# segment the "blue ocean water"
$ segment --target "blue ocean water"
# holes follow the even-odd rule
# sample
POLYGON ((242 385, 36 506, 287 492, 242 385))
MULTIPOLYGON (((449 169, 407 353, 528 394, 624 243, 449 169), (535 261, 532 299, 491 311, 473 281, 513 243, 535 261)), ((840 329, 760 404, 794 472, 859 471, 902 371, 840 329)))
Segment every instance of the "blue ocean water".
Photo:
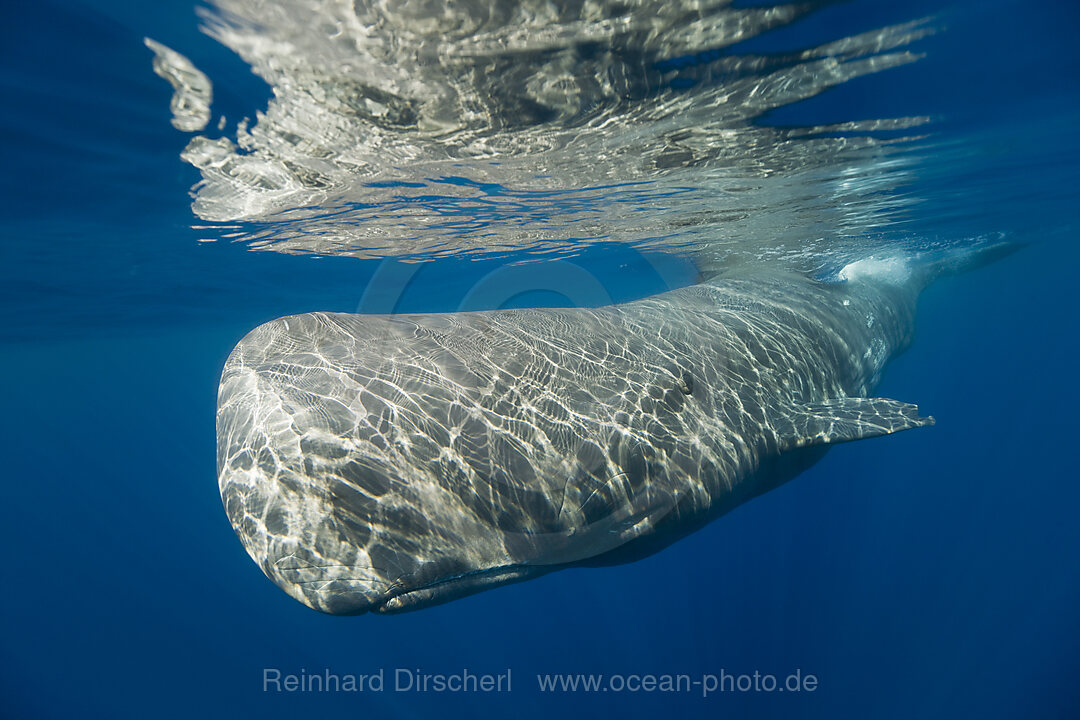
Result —
MULTIPOLYGON (((1077 329, 1073 312, 1080 64, 1070 35, 1079 13, 1071 2, 825 3, 803 18, 716 52, 777 55, 929 15, 939 30, 913 47, 924 58, 765 112, 754 123, 779 128, 907 116, 932 118, 909 183, 894 195, 916 198, 901 219, 874 232, 952 239, 1001 233, 1028 246, 992 266, 937 282, 923 296, 916 344, 890 366, 878 394, 916 402, 939 421, 934 428, 836 448, 805 474, 647 560, 615 568, 570 570, 407 615, 336 618, 311 612, 276 589, 247 557, 222 511, 216 485, 214 413, 219 372, 231 348, 252 326, 282 315, 313 310, 448 311, 466 304, 572 304, 596 300, 577 280, 582 270, 616 303, 695 281, 691 261, 622 241, 538 250, 525 244, 488 258, 448 252, 423 263, 401 292, 379 297, 379 277, 410 272, 370 257, 258 251, 193 214, 189 192, 201 173, 178 157, 191 138, 170 126, 169 86, 151 72, 147 36, 185 54, 215 81, 214 112, 234 120, 266 107, 273 93, 234 52, 202 32, 190 2, 139 6, 103 1, 34 3, 8 9, 0 40, 3 229, 0 264, 4 390, 2 541, 9 551, 1 600, 0 715, 7 717, 279 717, 328 713, 390 717, 657 715, 756 717, 1076 717, 1080 663, 1080 532, 1073 436, 1077 329), (547 673, 737 675, 814 675, 817 687, 799 692, 541 692, 535 676, 547 673), (386 674, 383 692, 265 692, 265 669, 291 673, 386 674), (504 693, 394 691, 397 670, 421 673, 512 673, 512 690, 504 693), (528 292, 477 296, 474 288, 501 272, 528 292)), ((553 219, 575 204, 562 196, 546 210, 553 219)), ((475 211, 481 230, 500 221, 475 211)))

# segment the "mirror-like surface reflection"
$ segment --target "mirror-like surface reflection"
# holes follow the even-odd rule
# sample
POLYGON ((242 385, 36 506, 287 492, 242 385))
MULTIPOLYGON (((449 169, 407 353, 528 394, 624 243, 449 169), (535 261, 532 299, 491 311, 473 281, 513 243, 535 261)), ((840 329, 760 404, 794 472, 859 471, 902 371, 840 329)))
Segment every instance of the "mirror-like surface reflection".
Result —
MULTIPOLYGON (((758 261, 820 265, 822 252, 866 251, 866 234, 900 218, 913 199, 899 192, 916 161, 926 117, 856 118, 820 126, 779 126, 765 122, 767 113, 844 83, 918 60, 918 41, 933 31, 933 21, 917 20, 841 37, 811 47, 783 52, 750 52, 739 44, 805 17, 816 3, 743 8, 728 2, 526 2, 518 3, 336 2, 278 3, 220 0, 203 15, 205 31, 240 55, 273 90, 267 109, 225 131, 226 118, 191 140, 182 157, 202 173, 192 209, 221 236, 279 252, 421 259, 462 253, 527 251, 574 255, 587 243, 610 241, 689 253, 701 264, 758 261)), ((187 109, 208 92, 198 83, 177 87, 176 105, 187 109)), ((159 66, 184 59, 163 49, 156 59, 159 66)))

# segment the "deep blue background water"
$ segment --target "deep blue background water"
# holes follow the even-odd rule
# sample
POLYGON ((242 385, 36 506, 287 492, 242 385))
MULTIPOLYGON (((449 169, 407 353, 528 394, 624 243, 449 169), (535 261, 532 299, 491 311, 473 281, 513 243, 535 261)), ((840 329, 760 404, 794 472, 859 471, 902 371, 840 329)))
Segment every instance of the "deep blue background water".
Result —
MULTIPOLYGON (((785 124, 918 113, 937 117, 935 131, 958 142, 956 153, 923 174, 918 191, 926 198, 913 233, 1007 232, 1032 246, 986 269, 937 283, 924 296, 916 345, 891 366, 879 394, 916 402, 939 419, 934 428, 837 448, 808 473, 650 559, 619 568, 567 571, 414 614, 392 617, 332 618, 309 611, 274 588, 246 556, 220 508, 214 469, 214 406, 219 369, 236 340, 259 322, 290 312, 355 309, 378 263, 251 253, 238 244, 197 244, 186 192, 198 177, 176 157, 187 139, 168 125, 168 86, 150 73, 144 34, 175 47, 243 93, 216 98, 217 108, 234 118, 265 102, 266 89, 227 51, 197 32, 190 5, 169 3, 141 9, 106 1, 9 7, 0 29, 2 241, 0 245, 0 375, 3 379, 0 541, 6 550, 0 599, 0 717, 312 717, 329 711, 344 717, 586 716, 871 717, 1077 717, 1080 664, 1080 490, 1073 456, 1076 430, 1075 218, 1079 62, 1070 36, 1079 14, 1071 3, 859 3, 831 6, 792 27, 753 41, 757 50, 791 47, 928 13, 940 14, 949 30, 926 43, 927 59, 890 74, 887 92, 862 79, 764 119, 785 124), (537 672, 788 673, 797 669, 817 675, 820 689, 811 694, 539 694, 537 672), (264 667, 357 674, 402 667, 434 672, 514 672, 512 694, 264 694, 260 686, 264 667)), ((578 259, 619 301, 692 280, 690 267, 607 247, 578 259)), ((397 309, 451 310, 495 264, 439 262, 422 270, 397 309)))

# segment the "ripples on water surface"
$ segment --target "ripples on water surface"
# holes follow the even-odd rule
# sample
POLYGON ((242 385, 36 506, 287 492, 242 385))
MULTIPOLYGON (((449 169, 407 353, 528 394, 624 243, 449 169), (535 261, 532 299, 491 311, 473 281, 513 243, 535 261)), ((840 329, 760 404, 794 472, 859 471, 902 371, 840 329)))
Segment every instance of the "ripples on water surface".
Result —
MULTIPOLYGON (((46 28, 38 36, 12 35, 9 45, 31 59, 8 70, 11 137, 28 139, 35 152, 14 155, 6 181, 11 234, 26 239, 5 246, 4 289, 48 323, 80 328, 121 319, 206 317, 247 302, 269 316, 315 309, 354 310, 373 269, 353 259, 441 260, 443 285, 471 258, 500 263, 564 258, 600 273, 640 257, 662 277, 651 284, 602 279, 616 299, 694 281, 693 269, 666 268, 657 251, 686 258, 705 270, 761 263, 823 273, 889 245, 938 246, 1004 232, 1024 242, 1058 228, 1039 219, 1068 200, 1076 144, 1068 141, 1076 108, 1048 114, 1002 95, 1021 86, 1040 102, 1070 71, 978 38, 969 16, 992 16, 998 7, 808 3, 769 5, 722 2, 280 2, 219 0, 208 7, 165 6, 156 17, 104 0, 105 16, 47 3, 24 11, 46 28), (33 68, 56 71, 56 87, 34 86, 33 68), (168 124, 169 85, 150 74, 152 69, 177 87, 168 124), (246 250, 275 251, 280 263, 246 250), (183 192, 193 184, 193 218, 183 192), (1022 194, 1013 178, 1025 172, 1022 194)), ((15 312, 6 330, 16 336, 39 334, 42 326, 15 312)))
MULTIPOLYGON (((205 221, 236 224, 235 233, 259 249, 365 257, 411 256, 415 258, 524 250, 571 254, 591 243, 613 242, 686 251, 707 262, 754 259, 810 262, 823 249, 837 250, 870 231, 902 218, 911 199, 899 193, 924 137, 927 116, 855 117, 823 125, 783 127, 761 122, 769 112, 855 79, 917 61, 918 41, 934 31, 934 21, 921 19, 836 38, 804 49, 776 52, 741 51, 737 44, 797 21, 815 9, 814 3, 738 8, 727 2, 342 3, 330 2, 279 5, 223 0, 203 16, 206 32, 239 54, 273 90, 267 109, 230 132, 194 136, 182 157, 202 172, 193 211, 205 221)), ((182 112, 195 112, 211 81, 200 74, 180 82, 180 94, 193 96, 182 112)))

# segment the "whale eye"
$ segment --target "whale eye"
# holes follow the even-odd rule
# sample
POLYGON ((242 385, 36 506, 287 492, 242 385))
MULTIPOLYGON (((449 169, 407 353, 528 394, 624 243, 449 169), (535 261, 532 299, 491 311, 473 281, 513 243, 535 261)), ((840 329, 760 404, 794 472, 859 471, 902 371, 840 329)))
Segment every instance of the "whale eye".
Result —
POLYGON ((683 394, 688 395, 692 393, 694 385, 692 376, 688 373, 683 373, 679 384, 679 388, 683 394))

